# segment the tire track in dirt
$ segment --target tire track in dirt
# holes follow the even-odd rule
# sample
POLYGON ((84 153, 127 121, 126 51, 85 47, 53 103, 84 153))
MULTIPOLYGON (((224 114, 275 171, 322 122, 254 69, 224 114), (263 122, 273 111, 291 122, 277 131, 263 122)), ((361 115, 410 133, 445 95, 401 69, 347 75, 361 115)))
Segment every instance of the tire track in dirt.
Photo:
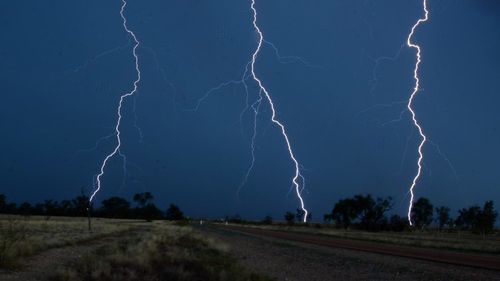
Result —
POLYGON ((343 239, 332 237, 328 237, 320 235, 295 233, 244 227, 230 226, 225 226, 221 229, 260 236, 263 236, 305 243, 333 248, 339 248, 388 255, 417 259, 428 261, 464 266, 500 271, 500 257, 492 255, 484 255, 455 252, 444 250, 412 247, 378 243, 356 240, 343 239))
POLYGON ((135 232, 140 232, 145 230, 133 229, 124 231, 120 231, 116 233, 107 234, 84 242, 76 242, 73 245, 53 248, 48 249, 32 256, 21 259, 21 265, 19 269, 13 270, 0 270, 0 281, 44 281, 62 265, 77 261, 84 256, 93 252, 99 248, 121 238, 125 235, 131 235, 135 232))

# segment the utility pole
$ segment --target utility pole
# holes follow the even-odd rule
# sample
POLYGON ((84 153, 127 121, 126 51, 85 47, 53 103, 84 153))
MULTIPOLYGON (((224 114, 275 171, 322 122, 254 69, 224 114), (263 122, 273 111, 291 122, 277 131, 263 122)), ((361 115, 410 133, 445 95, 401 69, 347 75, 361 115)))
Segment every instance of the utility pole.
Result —
POLYGON ((90 200, 87 208, 88 214, 88 231, 91 232, 91 203, 90 200))
MULTIPOLYGON (((87 206, 88 224, 88 231, 91 232, 91 207, 92 201, 91 203, 90 198, 87 197, 87 206)), ((82 186, 81 189, 81 198, 86 198, 84 190, 85 186, 82 186)))

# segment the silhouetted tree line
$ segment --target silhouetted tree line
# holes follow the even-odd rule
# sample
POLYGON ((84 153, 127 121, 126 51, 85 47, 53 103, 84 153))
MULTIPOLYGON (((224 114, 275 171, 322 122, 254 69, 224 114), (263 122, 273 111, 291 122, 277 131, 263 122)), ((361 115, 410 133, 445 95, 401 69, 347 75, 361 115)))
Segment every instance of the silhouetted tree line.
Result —
MULTIPOLYGON (((135 219, 140 219, 151 220, 156 219, 179 220, 185 219, 184 214, 177 205, 172 204, 164 211, 160 210, 153 202, 154 196, 149 192, 135 194, 132 199, 134 204, 132 204, 124 198, 115 196, 103 200, 100 206, 92 209, 92 216, 110 218, 135 219)), ((81 195, 69 200, 56 201, 52 200, 46 200, 42 203, 33 204, 26 202, 19 205, 7 201, 6 195, 0 194, 0 213, 7 214, 14 214, 26 216, 34 215, 46 216, 47 220, 52 216, 64 216, 77 217, 88 216, 89 199, 86 195, 81 195)))
POLYGON ((386 213, 391 210, 393 205, 391 197, 374 199, 371 195, 357 195, 352 198, 342 199, 335 204, 331 213, 324 215, 324 220, 327 222, 333 221, 336 226, 346 228, 353 226, 370 231, 391 230, 400 230, 402 218, 396 215, 389 218, 387 218, 386 213))
MULTIPOLYGON (((384 230, 395 231, 403 231, 409 227, 407 218, 395 214, 390 216, 386 215, 393 207, 392 197, 374 199, 371 195, 355 195, 354 197, 339 200, 330 213, 324 215, 324 221, 328 223, 333 222, 337 227, 348 228, 355 228, 370 231, 380 231, 384 230)), ((467 230, 484 235, 493 232, 495 224, 498 214, 495 210, 493 201, 486 201, 482 207, 475 205, 467 208, 463 208, 458 211, 458 215, 454 220, 450 215, 450 209, 444 206, 440 206, 435 208, 427 198, 422 197, 415 201, 413 205, 411 216, 414 226, 420 229, 424 229, 429 227, 434 221, 439 230, 448 229, 463 230, 467 230)), ((287 212, 284 218, 288 221, 293 220, 293 213, 287 212)))
MULTIPOLYGON (((292 225, 296 222, 302 223, 304 220, 305 211, 300 208, 297 208, 295 213, 290 211, 286 212, 284 216, 285 220, 288 225, 292 225)), ((312 218, 312 213, 308 212, 306 222, 310 222, 312 218)), ((261 222, 266 223, 266 221, 271 221, 272 223, 272 218, 268 216, 266 220, 266 218, 261 222)))

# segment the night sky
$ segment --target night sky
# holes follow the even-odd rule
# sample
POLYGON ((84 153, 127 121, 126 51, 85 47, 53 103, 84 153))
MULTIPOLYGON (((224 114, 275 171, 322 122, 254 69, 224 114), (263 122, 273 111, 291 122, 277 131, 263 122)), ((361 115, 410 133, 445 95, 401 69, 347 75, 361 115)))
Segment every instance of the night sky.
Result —
MULTIPOLYGON (((253 127, 252 110, 240 115, 246 103, 243 84, 234 83, 213 92, 195 111, 191 110, 210 89, 230 80, 240 80, 257 43, 249 0, 200 1, 129 0, 125 13, 129 26, 141 43, 138 52, 142 78, 137 95, 126 100, 122 120, 122 151, 127 155, 126 174, 121 157, 115 157, 109 162, 97 203, 110 196, 130 197, 136 192, 151 191, 155 196, 155 203, 163 209, 171 202, 178 204, 188 215, 217 217, 239 214, 247 218, 261 218, 268 214, 281 219, 284 212, 298 208, 298 200, 290 189, 294 171, 279 129, 270 122, 270 107, 263 102, 257 124, 255 167, 238 198, 235 193, 251 161, 249 146, 253 127)), ((408 201, 407 190, 416 171, 418 135, 404 107, 413 87, 412 73, 415 62, 415 51, 404 46, 411 27, 423 13, 421 0, 368 1, 336 0, 311 1, 257 0, 258 23, 266 39, 276 45, 281 59, 269 44, 264 44, 256 63, 256 72, 274 99, 278 117, 286 126, 297 158, 302 165, 307 185, 303 197, 314 219, 321 219, 337 200, 360 193, 394 197, 394 211, 404 216, 408 201)), ((68 199, 79 195, 82 189, 88 194, 103 159, 117 144, 113 135, 119 96, 131 89, 135 76, 132 42, 123 28, 119 12, 122 1, 33 1, 3 1, 0 11, 0 149, 0 191, 14 202, 68 199)), ((426 196, 435 204, 458 208, 494 199, 500 205, 500 110, 500 2, 493 0, 429 0, 430 20, 417 29, 414 39, 422 48, 421 89, 414 103, 418 118, 432 143, 426 143, 423 175, 416 189, 416 197, 426 196)), ((248 79, 250 103, 258 97, 257 85, 248 79)))

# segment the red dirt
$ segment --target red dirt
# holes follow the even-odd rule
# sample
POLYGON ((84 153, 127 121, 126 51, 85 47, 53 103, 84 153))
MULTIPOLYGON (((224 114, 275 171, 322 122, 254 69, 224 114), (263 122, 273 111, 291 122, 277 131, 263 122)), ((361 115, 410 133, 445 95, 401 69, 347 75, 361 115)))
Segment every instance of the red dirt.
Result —
POLYGON ((457 265, 474 267, 500 271, 500 256, 484 255, 456 252, 438 249, 420 248, 387 244, 377 243, 366 241, 344 239, 319 235, 288 232, 261 229, 256 228, 229 226, 225 226, 224 229, 260 236, 264 236, 300 242, 333 248, 340 248, 396 256, 457 265))

